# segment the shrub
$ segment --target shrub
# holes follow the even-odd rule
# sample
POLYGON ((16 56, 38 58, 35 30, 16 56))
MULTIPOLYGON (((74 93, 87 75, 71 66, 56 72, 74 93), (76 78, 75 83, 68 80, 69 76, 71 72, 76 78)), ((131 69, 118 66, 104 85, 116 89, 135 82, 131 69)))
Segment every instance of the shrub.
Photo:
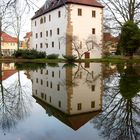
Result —
POLYGON ((14 52, 14 55, 17 59, 19 57, 27 59, 31 59, 40 58, 45 58, 46 57, 46 53, 44 52, 39 52, 35 50, 18 50, 14 52))
POLYGON ((65 63, 63 66, 63 68, 70 68, 68 67, 72 68, 78 66, 74 63, 65 63))
POLYGON ((15 63, 15 66, 17 70, 35 70, 43 68, 44 70, 46 68, 46 64, 44 63, 32 63, 28 62, 30 63, 15 63))
POLYGON ((59 67, 58 63, 48 63, 46 64, 50 67, 59 67))
POLYGON ((66 60, 66 61, 70 62, 74 62, 77 58, 77 56, 73 55, 63 55, 63 56, 66 60))
POLYGON ((58 59, 59 55, 60 54, 49 54, 51 55, 47 55, 47 59, 58 59))
POLYGON ((23 53, 23 51, 22 50, 18 50, 14 52, 13 56, 17 58, 17 57, 21 57, 23 53))

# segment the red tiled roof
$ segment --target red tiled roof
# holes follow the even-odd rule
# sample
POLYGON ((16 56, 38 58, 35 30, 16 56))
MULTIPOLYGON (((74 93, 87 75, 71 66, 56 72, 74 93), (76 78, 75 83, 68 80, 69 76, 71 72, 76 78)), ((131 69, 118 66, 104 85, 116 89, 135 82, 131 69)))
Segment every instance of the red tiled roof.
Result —
POLYGON ((95 0, 51 0, 48 2, 47 0, 45 3, 39 10, 35 12, 35 14, 32 18, 32 20, 44 14, 53 10, 62 6, 66 4, 74 4, 85 5, 94 7, 98 7, 103 8, 104 6, 100 4, 100 3, 95 0))
POLYGON ((32 32, 27 32, 25 37, 23 38, 30 38, 32 36, 32 32))
POLYGON ((3 71, 2 80, 5 80, 11 76, 16 73, 16 70, 5 70, 3 71))
POLYGON ((104 33, 103 38, 104 42, 110 41, 117 42, 119 41, 119 38, 117 37, 112 36, 111 33, 104 33))
POLYGON ((17 38, 11 36, 4 32, 2 32, 2 42, 8 42, 13 43, 17 43, 18 39, 17 41, 17 38))

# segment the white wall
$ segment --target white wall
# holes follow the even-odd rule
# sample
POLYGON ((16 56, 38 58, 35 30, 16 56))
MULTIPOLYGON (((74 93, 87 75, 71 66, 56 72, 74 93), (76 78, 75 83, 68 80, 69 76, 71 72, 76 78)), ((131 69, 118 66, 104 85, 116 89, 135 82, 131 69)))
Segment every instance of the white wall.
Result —
POLYGON ((54 53, 56 54, 60 54, 60 57, 62 57, 62 54, 65 54, 65 41, 66 35, 67 17, 67 12, 65 8, 65 6, 63 6, 44 15, 33 20, 32 19, 32 24, 33 40, 32 39, 33 44, 33 48, 35 49, 37 43, 38 47, 37 50, 40 51, 44 51, 47 53, 45 54, 50 54, 54 53), (40 21, 41 17, 45 18, 43 17, 46 16, 46 23, 40 24, 40 21), (61 29, 60 30, 60 34, 58 36, 57 33, 57 28, 61 29), (58 11, 61 11, 61 16, 59 19, 58 16, 58 11), (43 36, 41 39, 40 36, 40 32, 43 32, 43 36), (43 43, 43 49, 40 48, 40 43, 43 43), (50 30, 52 30, 52 37, 50 37, 50 30), (35 35, 37 33, 38 33, 38 37, 36 40, 35 35), (51 20, 49 23, 49 15, 51 15, 51 20), (48 48, 46 48, 45 43, 48 43, 48 48), (46 31, 48 31, 48 37, 46 37, 46 31), (54 42, 54 48, 52 48, 52 42, 54 42), (35 26, 35 21, 37 22, 37 26, 35 26), (60 42, 60 50, 59 47, 59 40, 60 42))
MULTIPOLYGON (((101 58, 102 48, 102 39, 103 35, 102 28, 103 28, 102 19, 103 14, 102 11, 104 9, 95 7, 81 5, 71 4, 72 13, 71 18, 72 16, 73 32, 73 36, 74 36, 78 37, 81 42, 82 40, 82 49, 86 48, 85 43, 86 40, 90 37, 92 37, 95 42, 100 46, 98 47, 96 47, 90 52, 91 54, 90 58, 101 58), (82 16, 78 16, 78 8, 82 9, 82 16), (92 17, 92 10, 96 11, 96 17, 92 17), (92 35, 92 28, 95 28, 95 35, 92 35)), ((84 52, 88 50, 86 49, 85 49, 84 52)), ((76 55, 75 51, 74 52, 76 55)))
MULTIPOLYGON (((90 63, 89 66, 89 68, 81 69, 79 72, 80 78, 75 82, 80 86, 73 87, 73 95, 71 97, 71 114, 76 114, 80 113, 87 112, 97 111, 102 109, 102 75, 102 64, 98 63, 90 63), (80 103, 82 104, 82 108, 81 110, 77 110, 77 104, 80 103), (95 103, 95 107, 93 108, 91 108, 91 102, 94 101, 95 103), (92 90, 92 86, 95 86, 95 90, 93 92, 92 90)), ((76 69, 73 69, 73 73, 77 72, 76 71, 76 69)), ((82 65, 84 68, 84 63, 82 65)))
POLYGON ((33 87, 32 85, 33 91, 33 95, 39 98, 45 102, 46 102, 52 106, 62 111, 63 112, 67 113, 67 107, 68 109, 67 102, 67 96, 66 89, 65 85, 63 88, 62 84, 63 78, 64 80, 66 76, 65 69, 62 69, 62 65, 64 64, 60 64, 59 63, 60 67, 54 67, 56 68, 50 67, 47 66, 44 70, 43 68, 43 72, 41 75, 41 70, 37 70, 36 72, 31 72, 31 78, 33 81, 33 87), (58 92, 57 87, 58 83, 60 85, 60 89, 58 92), (41 93, 44 93, 44 98, 41 97, 41 93), (60 100, 61 104, 61 106, 60 108, 58 104, 60 100), (43 80, 43 84, 41 86, 41 80, 43 80), (52 81, 52 87, 51 89, 50 84, 52 81), (54 72, 54 77, 52 76, 52 72, 54 72), (37 84, 36 79, 38 79, 38 83, 37 84), (48 82, 48 86, 47 88, 47 83, 45 82, 48 82), (50 96, 51 98, 51 103, 50 100, 50 96), (37 93, 36 95, 36 91, 37 89, 37 93), (45 96, 46 94, 46 98, 45 100, 45 96))

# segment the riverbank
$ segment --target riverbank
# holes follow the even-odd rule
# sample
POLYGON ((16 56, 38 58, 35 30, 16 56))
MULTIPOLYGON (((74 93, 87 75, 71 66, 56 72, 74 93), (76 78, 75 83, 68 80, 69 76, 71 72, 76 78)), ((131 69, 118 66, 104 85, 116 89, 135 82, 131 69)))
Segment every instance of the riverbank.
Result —
MULTIPOLYGON (((109 56, 111 57, 107 57, 99 59, 78 59, 74 62, 86 63, 95 62, 103 62, 118 63, 126 63, 124 62, 133 63, 140 63, 140 56, 138 57, 139 56, 132 58, 134 59, 129 59, 128 57, 116 56, 109 56)), ((18 62, 22 63, 23 61, 23 63, 26 62, 41 63, 63 63, 67 61, 64 59, 45 59, 47 58, 41 59, 27 59, 17 58, 9 57, 7 58, 1 58, 0 61, 1 63, 5 62, 6 63, 11 63, 18 62)))

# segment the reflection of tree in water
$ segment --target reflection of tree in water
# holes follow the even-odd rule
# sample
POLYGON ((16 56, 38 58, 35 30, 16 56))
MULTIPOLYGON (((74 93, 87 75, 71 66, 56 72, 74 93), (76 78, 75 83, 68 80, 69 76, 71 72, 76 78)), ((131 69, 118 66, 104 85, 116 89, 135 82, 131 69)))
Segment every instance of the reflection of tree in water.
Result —
POLYGON ((105 89, 104 90, 104 99, 103 112, 95 119, 90 122, 94 123, 96 128, 101 129, 101 132, 104 137, 107 137, 108 140, 139 140, 140 138, 140 94, 138 93, 140 90, 140 74, 139 76, 137 72, 136 74, 135 68, 131 65, 127 65, 124 70, 119 66, 118 69, 120 73, 120 74, 116 73, 105 79, 104 82, 105 89))
POLYGON ((70 77, 71 78, 67 78, 62 81, 61 80, 61 85, 66 85, 68 89, 69 88, 77 86, 79 86, 79 81, 80 83, 81 79, 83 80, 83 84, 88 84, 86 85, 90 88, 92 84, 94 84, 96 81, 101 75, 101 73, 100 73, 96 75, 94 74, 93 69, 90 68, 90 63, 88 63, 89 67, 87 69, 84 65, 84 63, 77 63, 72 65, 71 62, 70 64, 66 64, 64 65, 67 70, 67 72, 70 77), (83 76, 84 74, 84 78, 83 76))
POLYGON ((18 76, 17 80, 13 81, 13 84, 11 84, 8 86, 4 86, 3 82, 2 81, 2 66, 0 63, 0 93, 1 91, 0 100, 0 126, 4 133, 11 130, 11 129, 15 127, 18 121, 24 119, 29 113, 29 107, 30 107, 29 103, 30 103, 29 99, 27 95, 28 93, 24 90, 27 90, 27 85, 23 85, 21 82, 20 76, 20 72, 18 72, 18 76))

